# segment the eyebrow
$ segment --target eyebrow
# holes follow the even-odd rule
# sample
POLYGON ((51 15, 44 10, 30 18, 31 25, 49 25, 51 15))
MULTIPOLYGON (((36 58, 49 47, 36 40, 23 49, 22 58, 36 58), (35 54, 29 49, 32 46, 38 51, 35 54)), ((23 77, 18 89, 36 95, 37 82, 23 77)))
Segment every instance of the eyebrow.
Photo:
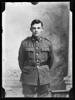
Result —
POLYGON ((39 27, 32 27, 35 28, 41 28, 39 27))

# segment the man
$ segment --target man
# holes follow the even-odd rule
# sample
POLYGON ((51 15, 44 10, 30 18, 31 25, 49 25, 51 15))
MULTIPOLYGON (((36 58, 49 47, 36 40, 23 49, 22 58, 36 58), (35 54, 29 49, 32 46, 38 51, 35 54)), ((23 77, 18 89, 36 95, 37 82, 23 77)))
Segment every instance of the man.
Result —
POLYGON ((19 64, 20 68, 22 72, 21 77, 22 84, 23 88, 23 93, 25 97, 36 97, 34 96, 41 97, 46 97, 50 96, 49 92, 50 86, 50 69, 52 65, 53 61, 53 54, 51 42, 47 39, 42 37, 41 35, 44 35, 42 34, 43 30, 43 24, 40 20, 36 19, 32 21, 30 31, 31 29, 32 35, 33 36, 26 38, 26 39, 22 41, 19 51, 19 58, 18 56, 19 64))

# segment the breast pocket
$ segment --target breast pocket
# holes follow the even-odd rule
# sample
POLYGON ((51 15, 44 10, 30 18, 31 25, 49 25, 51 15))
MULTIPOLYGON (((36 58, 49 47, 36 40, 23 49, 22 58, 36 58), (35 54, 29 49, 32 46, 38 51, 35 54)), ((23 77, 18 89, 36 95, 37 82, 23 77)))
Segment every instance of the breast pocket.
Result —
POLYGON ((41 50, 43 52, 49 52, 49 47, 42 47, 41 50))
POLYGON ((48 60, 49 52, 49 48, 47 47, 42 47, 41 50, 41 54, 40 52, 41 57, 40 57, 42 61, 47 61, 48 60))
POLYGON ((26 55, 27 55, 28 60, 31 59, 33 59, 34 55, 34 48, 25 48, 25 50, 24 50, 26 55))

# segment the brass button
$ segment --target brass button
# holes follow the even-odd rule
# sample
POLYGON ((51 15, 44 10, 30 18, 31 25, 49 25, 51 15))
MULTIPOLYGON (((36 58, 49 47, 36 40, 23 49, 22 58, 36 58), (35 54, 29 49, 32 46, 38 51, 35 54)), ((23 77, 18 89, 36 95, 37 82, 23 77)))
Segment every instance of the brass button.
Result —
POLYGON ((35 60, 38 62, 36 63, 40 63, 39 59, 35 60))
POLYGON ((37 66, 38 70, 40 67, 38 64, 37 66))
POLYGON ((42 40, 41 36, 40 38, 40 42, 42 40))
POLYGON ((36 53, 36 56, 38 56, 38 53, 36 53))
POLYGON ((40 47, 36 46, 36 50, 40 49, 38 48, 40 47))
POLYGON ((38 41, 35 42, 38 43, 38 41))

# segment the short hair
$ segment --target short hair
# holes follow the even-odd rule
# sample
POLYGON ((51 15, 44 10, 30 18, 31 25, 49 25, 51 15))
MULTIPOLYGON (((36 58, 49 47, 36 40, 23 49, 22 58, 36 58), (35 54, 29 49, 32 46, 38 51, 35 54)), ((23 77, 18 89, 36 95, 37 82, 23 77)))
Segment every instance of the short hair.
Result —
POLYGON ((43 22, 37 19, 33 20, 31 23, 31 28, 34 24, 38 24, 41 23, 42 28, 43 26, 43 22))

